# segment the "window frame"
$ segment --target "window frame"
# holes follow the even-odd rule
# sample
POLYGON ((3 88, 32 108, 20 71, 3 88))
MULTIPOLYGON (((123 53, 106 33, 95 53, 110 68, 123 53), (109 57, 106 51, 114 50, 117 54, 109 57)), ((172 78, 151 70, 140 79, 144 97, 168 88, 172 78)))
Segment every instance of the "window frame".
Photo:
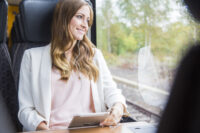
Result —
POLYGON ((93 24, 91 28, 91 40, 94 45, 97 46, 96 41, 96 0, 91 0, 91 1, 93 5, 94 18, 93 19, 93 24))

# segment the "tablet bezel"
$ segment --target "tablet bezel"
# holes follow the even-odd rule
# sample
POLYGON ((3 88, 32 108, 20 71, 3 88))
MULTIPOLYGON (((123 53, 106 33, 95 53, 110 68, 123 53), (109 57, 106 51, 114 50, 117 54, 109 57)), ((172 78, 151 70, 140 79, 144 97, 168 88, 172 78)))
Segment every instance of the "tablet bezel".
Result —
POLYGON ((103 112, 99 113, 90 113, 78 115, 74 116, 68 127, 69 129, 73 128, 82 127, 96 127, 108 117, 109 113, 110 112, 103 112))

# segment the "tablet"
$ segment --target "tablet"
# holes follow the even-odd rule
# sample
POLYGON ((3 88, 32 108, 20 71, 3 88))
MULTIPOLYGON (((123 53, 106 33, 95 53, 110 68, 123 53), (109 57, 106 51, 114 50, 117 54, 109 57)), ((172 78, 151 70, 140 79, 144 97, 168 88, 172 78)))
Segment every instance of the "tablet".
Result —
POLYGON ((93 126, 91 127, 99 126, 99 124, 107 118, 109 114, 109 112, 102 112, 98 113, 90 113, 78 115, 74 116, 71 122, 70 123, 68 128, 83 127, 89 127, 93 126))

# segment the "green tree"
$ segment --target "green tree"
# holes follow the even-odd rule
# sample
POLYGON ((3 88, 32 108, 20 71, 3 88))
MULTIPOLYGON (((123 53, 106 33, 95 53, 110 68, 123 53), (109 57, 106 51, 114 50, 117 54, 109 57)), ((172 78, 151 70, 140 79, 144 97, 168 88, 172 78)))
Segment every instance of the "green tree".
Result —
POLYGON ((122 14, 121 17, 126 19, 127 23, 130 23, 132 27, 133 26, 135 26, 142 25, 140 26, 143 30, 143 36, 145 41, 145 45, 151 45, 151 40, 152 34, 153 28, 167 19, 168 19, 168 16, 167 16, 170 10, 169 4, 169 0, 118 0, 119 9, 120 9, 122 14))
POLYGON ((102 26, 103 30, 105 30, 107 37, 106 35, 107 39, 106 37, 107 44, 107 48, 108 52, 112 53, 110 52, 112 52, 111 45, 111 40, 110 35, 112 34, 110 28, 112 24, 113 13, 114 15, 112 8, 112 4, 110 0, 104 0, 104 2, 101 9, 101 14, 102 14, 101 16, 103 20, 104 20, 102 24, 103 24, 102 26))

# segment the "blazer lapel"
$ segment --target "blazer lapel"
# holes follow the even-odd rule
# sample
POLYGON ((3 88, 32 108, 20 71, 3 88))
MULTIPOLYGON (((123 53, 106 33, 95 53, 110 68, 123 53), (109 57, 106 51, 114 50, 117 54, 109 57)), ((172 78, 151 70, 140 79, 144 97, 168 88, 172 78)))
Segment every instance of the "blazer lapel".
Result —
POLYGON ((42 55, 41 59, 40 74, 39 74, 40 76, 38 80, 39 80, 40 91, 41 93, 40 92, 41 98, 40 96, 41 100, 41 107, 44 112, 45 117, 49 122, 51 107, 51 73, 52 63, 50 53, 50 45, 49 45, 45 47, 43 52, 42 55))

